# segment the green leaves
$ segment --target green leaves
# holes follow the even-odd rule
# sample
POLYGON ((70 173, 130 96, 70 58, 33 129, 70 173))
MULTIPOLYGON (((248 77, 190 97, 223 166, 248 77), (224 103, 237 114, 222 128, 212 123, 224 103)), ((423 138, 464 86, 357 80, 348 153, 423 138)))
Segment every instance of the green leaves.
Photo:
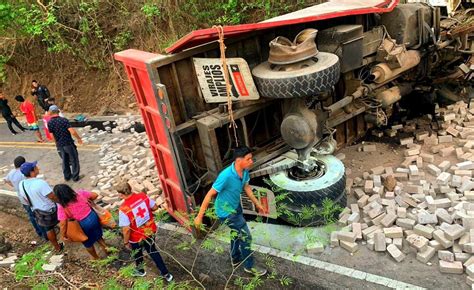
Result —
POLYGON ((161 16, 161 12, 158 6, 148 3, 149 4, 144 4, 140 9, 147 18, 159 17, 161 16))
POLYGON ((46 252, 50 249, 49 245, 43 245, 43 246, 31 252, 24 254, 17 262, 14 267, 15 279, 18 281, 22 281, 23 279, 31 277, 40 272, 43 272, 42 266, 46 263, 46 252))

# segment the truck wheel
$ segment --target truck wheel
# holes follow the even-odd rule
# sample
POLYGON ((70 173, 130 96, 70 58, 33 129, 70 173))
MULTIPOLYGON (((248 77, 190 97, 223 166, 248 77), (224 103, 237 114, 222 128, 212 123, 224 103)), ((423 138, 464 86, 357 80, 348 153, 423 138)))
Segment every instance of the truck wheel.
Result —
POLYGON ((252 71, 256 85, 261 96, 271 98, 283 98, 306 97, 314 96, 324 92, 330 91, 334 85, 338 82, 340 75, 340 63, 337 55, 331 53, 319 52, 315 57, 298 63, 286 65, 273 65, 267 62, 262 63, 254 68, 252 71))
MULTIPOLYGON (((325 169, 322 175, 318 177, 305 180, 297 180, 291 177, 288 170, 281 171, 270 176, 270 179, 274 185, 282 189, 287 195, 285 199, 281 203, 288 209, 293 212, 300 212, 304 206, 315 206, 318 208, 322 207, 323 200, 327 198, 340 203, 342 207, 346 207, 345 179, 345 171, 343 163, 338 159, 332 155, 322 155, 317 157, 317 162, 324 165, 325 169)), ((289 218, 282 217, 285 221, 289 218)))
MULTIPOLYGON (((278 217, 288 223, 293 225, 302 227, 307 226, 317 226, 324 225, 326 222, 323 216, 319 215, 316 211, 311 217, 306 219, 304 218, 303 207, 295 207, 287 205, 284 211, 278 217)), ((347 206, 347 197, 345 192, 342 192, 338 199, 335 200, 335 203, 339 205, 343 208, 347 206)), ((331 218, 337 218, 337 213, 331 218)))

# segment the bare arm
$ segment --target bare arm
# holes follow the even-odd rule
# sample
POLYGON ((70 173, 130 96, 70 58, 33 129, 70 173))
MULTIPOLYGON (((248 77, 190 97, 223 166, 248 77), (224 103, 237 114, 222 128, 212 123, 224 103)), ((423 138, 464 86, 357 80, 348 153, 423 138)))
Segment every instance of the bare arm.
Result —
POLYGON ((196 218, 195 219, 195 225, 199 227, 202 223, 203 215, 204 217, 205 212, 209 206, 210 203, 217 193, 217 191, 213 188, 211 188, 206 195, 202 203, 198 214, 196 218))
POLYGON ((10 181, 6 179, 4 179, 6 184, 13 188, 14 187, 11 181, 10 181))
POLYGON ((68 128, 68 130, 75 139, 77 140, 78 144, 82 145, 83 143, 81 138, 77 132, 74 128, 68 128))
POLYGON ((129 226, 125 227, 123 227, 122 230, 123 234, 124 244, 127 245, 129 244, 129 241, 131 230, 129 226))
POLYGON ((66 236, 65 238, 66 228, 67 228, 66 224, 67 224, 65 219, 64 221, 60 221, 59 225, 60 227, 60 236, 61 236, 63 240, 68 240, 66 236))
POLYGON ((94 192, 91 192, 91 196, 90 194, 89 200, 96 200, 98 198, 98 194, 94 192))
POLYGON ((266 209, 262 206, 253 193, 253 192, 249 184, 246 184, 244 188, 244 190, 246 194, 252 202, 256 207, 260 213, 266 213, 266 209))
POLYGON ((52 192, 47 195, 45 196, 54 202, 57 203, 58 201, 54 193, 52 192))

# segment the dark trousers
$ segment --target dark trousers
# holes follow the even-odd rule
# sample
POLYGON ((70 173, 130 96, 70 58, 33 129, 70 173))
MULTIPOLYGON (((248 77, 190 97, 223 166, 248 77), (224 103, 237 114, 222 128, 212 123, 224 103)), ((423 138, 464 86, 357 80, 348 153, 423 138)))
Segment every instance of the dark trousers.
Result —
POLYGON ((154 244, 154 237, 148 237, 148 238, 138 243, 130 243, 134 256, 133 256, 138 270, 142 272, 144 271, 143 249, 145 249, 156 265, 160 271, 162 276, 168 274, 169 272, 160 254, 156 248, 154 244))
POLYGON ((16 125, 21 131, 25 131, 26 130, 19 122, 16 118, 17 117, 11 116, 4 116, 5 120, 6 120, 7 124, 8 127, 12 134, 13 133, 18 133, 13 129, 12 124, 12 123, 16 125))
POLYGON ((58 150, 62 159, 62 163, 63 175, 65 180, 71 180, 69 179, 77 180, 79 179, 80 167, 78 153, 76 146, 74 144, 72 145, 62 146, 58 147, 58 150), (72 167, 72 172, 71 170, 72 167))
POLYGON ((47 237, 46 230, 42 227, 38 225, 31 209, 30 206, 26 205, 23 205, 24 208, 28 215, 28 217, 36 232, 36 233, 39 237, 47 240, 47 237))
POLYGON ((221 218, 220 221, 228 226, 231 230, 231 258, 234 263, 244 261, 243 264, 245 268, 249 269, 253 268, 254 264, 254 260, 251 248, 252 238, 241 208, 240 206, 235 213, 231 214, 225 218, 221 218))

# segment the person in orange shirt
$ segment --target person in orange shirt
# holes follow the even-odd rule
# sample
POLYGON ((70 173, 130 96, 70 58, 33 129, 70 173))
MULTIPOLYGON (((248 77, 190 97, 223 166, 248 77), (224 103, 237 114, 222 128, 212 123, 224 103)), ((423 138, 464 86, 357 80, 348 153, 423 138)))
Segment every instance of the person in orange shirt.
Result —
POLYGON ((20 95, 17 95, 14 99, 20 103, 20 109, 23 113, 25 115, 28 126, 30 130, 34 131, 37 138, 37 142, 41 142, 40 143, 44 142, 43 138, 39 129, 37 118, 35 113, 35 109, 33 104, 20 95))

